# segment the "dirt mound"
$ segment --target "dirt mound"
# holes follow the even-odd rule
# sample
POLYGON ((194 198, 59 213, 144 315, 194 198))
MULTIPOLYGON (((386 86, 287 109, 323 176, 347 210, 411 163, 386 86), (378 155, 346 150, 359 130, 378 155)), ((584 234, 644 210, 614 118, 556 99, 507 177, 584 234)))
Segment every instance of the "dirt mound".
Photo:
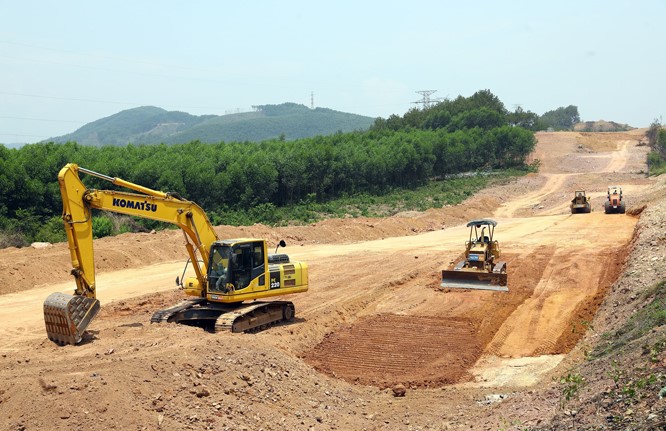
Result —
POLYGON ((632 129, 632 127, 626 124, 622 124, 611 121, 598 120, 600 121, 589 121, 577 123, 574 126, 574 131, 581 132, 617 132, 626 131, 632 129))

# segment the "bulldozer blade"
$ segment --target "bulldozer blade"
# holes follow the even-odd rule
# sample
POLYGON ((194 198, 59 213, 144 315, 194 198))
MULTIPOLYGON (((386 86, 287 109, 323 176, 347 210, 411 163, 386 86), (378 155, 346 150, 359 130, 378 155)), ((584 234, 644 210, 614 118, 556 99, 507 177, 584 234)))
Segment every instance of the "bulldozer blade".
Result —
POLYGON ((44 303, 44 317, 47 335, 49 339, 60 345, 73 344, 77 344, 82 340, 83 334, 90 323, 100 310, 100 304, 99 300, 80 295, 74 295, 59 293, 53 293, 47 297, 44 303))
POLYGON ((460 288, 481 290, 500 291, 508 292, 508 278, 506 273, 494 273, 469 271, 443 270, 442 277, 441 287, 446 288, 460 288))

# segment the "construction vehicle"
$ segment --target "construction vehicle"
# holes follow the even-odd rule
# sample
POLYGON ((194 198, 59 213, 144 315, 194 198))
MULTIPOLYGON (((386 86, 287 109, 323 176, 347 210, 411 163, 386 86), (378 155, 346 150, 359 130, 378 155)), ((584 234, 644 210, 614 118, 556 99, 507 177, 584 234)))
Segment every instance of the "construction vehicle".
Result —
POLYGON ((574 197, 571 201, 570 208, 571 214, 582 213, 591 213, 591 207, 590 198, 586 197, 585 190, 575 190, 574 197))
MULTIPOLYGON (((266 240, 252 238, 220 240, 202 208, 174 193, 165 193, 91 171, 70 163, 60 170, 58 178, 63 204, 63 217, 76 284, 75 294, 53 293, 44 301, 44 317, 48 338, 59 344, 77 344, 82 340, 84 332, 101 307, 96 294, 92 223, 93 209, 108 211, 175 224, 183 231, 188 258, 185 269, 191 262, 195 276, 176 278, 176 283, 190 298, 174 306, 154 313, 150 322, 171 322, 204 325, 213 331, 247 332, 262 329, 279 322, 294 320, 295 308, 291 301, 255 301, 270 297, 308 291, 308 268, 306 263, 291 262, 286 254, 268 254, 266 240), (137 192, 88 189, 79 178, 79 173, 84 173, 137 192)), ((287 245, 281 240, 278 247, 287 245)))
POLYGON ((604 203, 604 209, 606 214, 613 213, 619 213, 624 214, 626 209, 625 206, 625 202, 623 199, 623 195, 622 190, 620 186, 608 186, 607 193, 607 199, 604 203))
POLYGON ((466 226, 470 228, 469 240, 465 242, 465 251, 464 260, 458 262, 452 270, 442 270, 441 288, 461 288, 500 291, 508 291, 508 283, 507 266, 505 262, 497 261, 501 255, 498 241, 493 239, 497 221, 490 219, 480 219, 468 222, 466 226))

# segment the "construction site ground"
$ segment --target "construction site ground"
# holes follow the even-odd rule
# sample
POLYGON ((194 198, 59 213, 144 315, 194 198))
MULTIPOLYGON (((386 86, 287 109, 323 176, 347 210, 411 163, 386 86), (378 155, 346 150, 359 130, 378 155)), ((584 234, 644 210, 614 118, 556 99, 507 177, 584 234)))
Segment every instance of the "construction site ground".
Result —
POLYGON ((665 225, 666 201, 664 178, 647 178, 646 147, 638 145, 645 130, 618 133, 537 133, 538 145, 532 157, 540 160, 540 172, 481 191, 460 205, 381 218, 332 219, 305 226, 274 228, 263 226, 216 228, 221 238, 264 237, 273 245, 285 238, 290 259, 309 263, 310 291, 289 297, 296 305, 296 320, 255 334, 211 334, 197 327, 150 323, 151 314, 184 298, 174 279, 182 274, 186 254, 181 231, 121 235, 95 240, 98 295, 103 307, 80 345, 59 347, 46 338, 41 304, 51 292, 73 292, 69 251, 64 243, 0 251, 0 429, 125 430, 245 430, 522 429, 547 423, 562 409, 556 379, 582 359, 582 347, 633 313, 630 297, 664 275, 664 230, 653 246, 644 246, 643 230, 665 225), (468 233, 466 221, 489 217, 499 221, 495 233, 508 267, 509 292, 439 288, 441 270, 460 259, 468 233), (603 214, 607 185, 622 185, 628 214, 603 214), (576 189, 586 189, 594 210, 589 214, 570 214, 569 203, 576 189), (393 394, 403 386, 406 392, 401 398, 393 394))

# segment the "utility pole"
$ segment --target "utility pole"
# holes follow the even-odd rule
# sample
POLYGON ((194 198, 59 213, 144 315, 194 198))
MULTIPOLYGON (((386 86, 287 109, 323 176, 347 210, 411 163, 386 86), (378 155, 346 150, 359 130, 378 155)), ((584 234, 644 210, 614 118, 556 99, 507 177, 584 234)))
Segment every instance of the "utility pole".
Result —
POLYGON ((312 90, 311 93, 311 109, 314 110, 314 94, 312 90))
POLYGON ((424 90, 420 91, 415 92, 422 95, 422 99, 418 101, 412 102, 413 103, 417 104, 421 104, 423 109, 429 108, 433 102, 434 101, 430 99, 430 95, 431 95, 437 91, 438 90, 424 90))

